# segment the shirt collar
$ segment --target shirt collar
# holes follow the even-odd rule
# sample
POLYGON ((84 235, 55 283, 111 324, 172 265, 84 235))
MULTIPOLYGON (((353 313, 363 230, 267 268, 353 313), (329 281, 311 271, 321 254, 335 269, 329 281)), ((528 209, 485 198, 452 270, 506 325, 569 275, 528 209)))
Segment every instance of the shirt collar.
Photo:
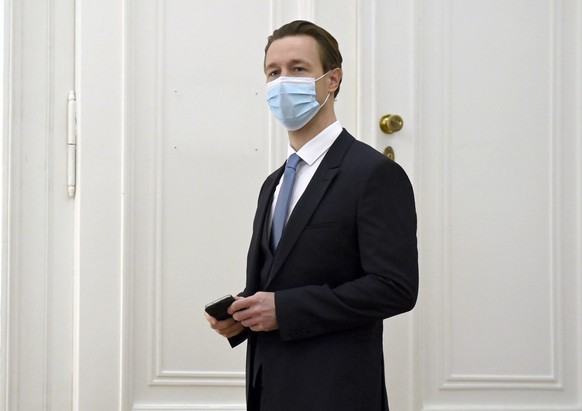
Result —
MULTIPOLYGON (((342 131, 342 127, 338 120, 330 125, 316 136, 305 144, 300 150, 296 152, 304 162, 311 166, 315 162, 328 150, 342 131)), ((287 154, 287 158, 296 151, 289 145, 287 154)))

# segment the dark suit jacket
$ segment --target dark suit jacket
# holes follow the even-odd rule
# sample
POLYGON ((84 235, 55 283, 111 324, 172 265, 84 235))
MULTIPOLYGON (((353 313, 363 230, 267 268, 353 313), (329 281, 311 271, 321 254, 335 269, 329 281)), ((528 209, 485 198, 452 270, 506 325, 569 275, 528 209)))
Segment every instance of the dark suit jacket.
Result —
POLYGON ((412 309, 415 304, 418 290, 418 276, 415 205, 411 184, 402 168, 367 145, 355 139, 344 129, 326 155, 291 215, 276 253, 269 251, 266 225, 274 190, 283 172, 284 166, 267 178, 260 192, 248 256, 246 289, 240 294, 248 296, 258 291, 274 291, 279 330, 259 333, 248 331, 230 340, 233 347, 248 337, 247 374, 247 395, 251 403, 256 393, 255 379, 260 369, 264 387, 262 393, 266 411, 338 411, 349 410, 376 411, 388 409, 384 377, 382 320, 412 309))

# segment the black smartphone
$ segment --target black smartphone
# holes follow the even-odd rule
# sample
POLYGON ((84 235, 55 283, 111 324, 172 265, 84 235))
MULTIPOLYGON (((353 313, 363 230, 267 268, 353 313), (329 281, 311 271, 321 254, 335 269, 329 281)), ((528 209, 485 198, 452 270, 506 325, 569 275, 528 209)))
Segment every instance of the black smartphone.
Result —
POLYGON ((210 303, 205 306, 205 310, 208 314, 221 321, 232 317, 228 314, 227 310, 231 304, 236 300, 232 295, 227 295, 217 300, 210 303))

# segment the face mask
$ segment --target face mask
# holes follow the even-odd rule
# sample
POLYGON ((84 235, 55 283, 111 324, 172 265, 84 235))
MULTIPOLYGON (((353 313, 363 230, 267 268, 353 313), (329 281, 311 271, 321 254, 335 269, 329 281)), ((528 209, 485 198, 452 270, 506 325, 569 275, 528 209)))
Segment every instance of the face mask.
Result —
POLYGON ((271 111, 284 127, 291 131, 297 130, 305 126, 317 113, 320 109, 328 100, 329 94, 323 104, 319 104, 316 99, 316 91, 315 82, 328 74, 329 71, 317 79, 308 77, 288 77, 282 76, 267 84, 267 100, 271 111))

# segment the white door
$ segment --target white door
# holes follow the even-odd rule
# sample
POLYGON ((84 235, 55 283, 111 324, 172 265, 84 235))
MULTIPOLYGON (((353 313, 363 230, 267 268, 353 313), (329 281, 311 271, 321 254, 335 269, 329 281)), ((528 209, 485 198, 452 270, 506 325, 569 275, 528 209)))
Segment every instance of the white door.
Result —
MULTIPOLYGON (((244 346, 233 350, 207 327, 201 312, 205 303, 228 292, 239 292, 244 282, 245 256, 258 190, 263 178, 283 161, 287 136, 270 116, 264 101, 263 49, 268 33, 287 21, 302 17, 319 23, 337 37, 344 57, 345 78, 337 107, 341 123, 358 137, 382 151, 390 145, 416 187, 422 291, 414 312, 386 321, 386 350, 389 399, 393 410, 580 410, 582 257, 581 55, 582 6, 576 1, 333 0, 325 1, 255 0, 240 2, 77 0, 75 47, 79 137, 78 190, 75 201, 74 276, 62 284, 54 280, 37 283, 38 275, 65 249, 65 261, 72 261, 72 248, 55 245, 72 230, 72 204, 61 199, 70 220, 61 233, 45 202, 25 202, 35 197, 18 184, 18 173, 7 178, 22 202, 2 202, 8 209, 2 222, 14 226, 7 239, 15 263, 3 267, 3 321, 3 390, 7 393, 5 410, 244 410, 244 346), (24 333, 25 325, 38 320, 39 312, 23 310, 28 303, 69 320, 38 323, 45 328, 24 333), (401 114, 405 128, 389 136, 381 132, 377 122, 385 114, 401 114), (19 240, 24 234, 34 238, 44 232, 38 260, 26 259, 35 244, 19 240), (33 217, 41 209, 41 226, 26 218, 24 203, 33 217), (25 399, 28 387, 34 387, 35 398, 25 399), (13 269, 23 276, 17 288, 13 269), (25 263, 41 267, 24 271, 25 263), (46 365, 37 373, 39 357, 46 365)), ((45 177, 52 184, 65 176, 62 167, 59 174, 45 177)), ((27 165, 27 156, 4 156, 27 165)), ((58 16, 57 8, 47 10, 45 16, 58 16)), ((53 149, 64 161, 62 147, 53 149)), ((56 103, 48 104, 57 119, 56 103)))

